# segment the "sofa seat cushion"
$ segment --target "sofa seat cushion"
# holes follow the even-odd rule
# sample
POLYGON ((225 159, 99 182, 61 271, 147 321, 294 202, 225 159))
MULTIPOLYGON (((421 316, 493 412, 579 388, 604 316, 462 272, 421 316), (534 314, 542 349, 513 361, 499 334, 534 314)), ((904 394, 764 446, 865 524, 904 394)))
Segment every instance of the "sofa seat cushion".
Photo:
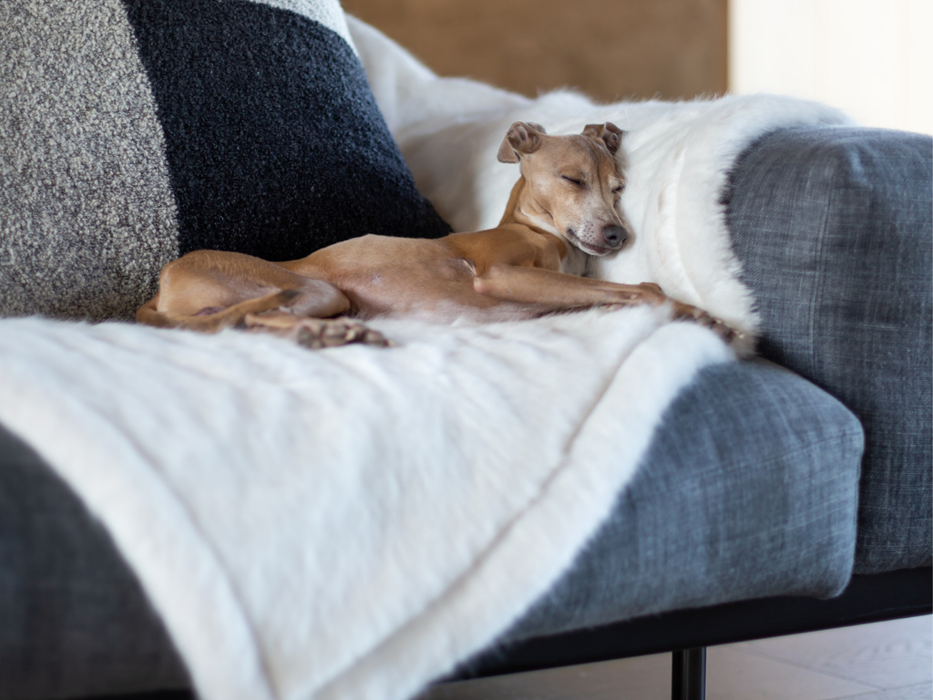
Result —
POLYGON ((860 419, 866 434, 866 452, 863 466, 856 573, 869 573, 931 565, 933 533, 933 250, 933 137, 918 134, 865 128, 801 128, 774 132, 749 149, 736 165, 727 199, 729 224, 736 252, 743 264, 743 279, 754 292, 762 320, 761 354, 807 378, 842 401, 860 419))
POLYGON ((671 404, 631 485, 620 497, 611 515, 559 583, 503 639, 509 641, 591 627, 659 612, 778 595, 832 596, 841 592, 849 581, 854 559, 860 461, 864 434, 852 413, 829 395, 785 369, 760 361, 709 367, 671 404))
POLYGON ((15 700, 48 700, 188 687, 188 675, 161 622, 147 600, 136 577, 124 563, 107 532, 65 484, 28 445, 0 426, 0 698, 15 700))
MULTIPOLYGON (((620 496, 614 512, 557 587, 512 630, 510 639, 546 634, 682 607, 777 594, 833 595, 844 587, 852 567, 861 431, 855 418, 830 396, 789 372, 769 365, 746 363, 714 366, 704 371, 670 408, 630 489, 620 496)), ((7 698, 49 698, 186 687, 186 672, 162 625, 106 533, 69 490, 28 446, 0 427, 0 696, 7 698)))

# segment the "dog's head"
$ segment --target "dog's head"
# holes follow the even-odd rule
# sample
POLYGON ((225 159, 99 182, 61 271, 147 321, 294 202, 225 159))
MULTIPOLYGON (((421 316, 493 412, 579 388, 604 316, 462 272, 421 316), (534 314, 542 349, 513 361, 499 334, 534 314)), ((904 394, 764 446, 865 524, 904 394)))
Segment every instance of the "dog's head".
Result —
POLYGON ((630 237, 630 227, 620 207, 620 198, 625 185, 625 177, 619 165, 621 143, 624 132, 613 124, 587 125, 581 135, 549 136, 539 124, 516 121, 510 128, 499 149, 498 158, 503 163, 520 163, 523 185, 517 206, 520 213, 535 226, 566 239, 570 244, 591 255, 601 256, 620 249, 630 237))

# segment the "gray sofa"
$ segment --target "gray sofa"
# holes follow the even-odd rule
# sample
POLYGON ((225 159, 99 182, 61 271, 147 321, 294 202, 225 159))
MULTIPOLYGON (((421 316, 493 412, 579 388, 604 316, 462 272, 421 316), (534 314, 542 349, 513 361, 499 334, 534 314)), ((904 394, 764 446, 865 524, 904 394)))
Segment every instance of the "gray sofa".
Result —
MULTIPOLYGON (((593 629, 648 615, 777 596, 832 597, 844 592, 852 577, 884 579, 885 572, 929 569, 931 556, 931 142, 928 137, 880 130, 807 128, 774 132, 752 147, 737 164, 726 199, 736 251, 744 262, 746 279, 757 293, 765 327, 760 360, 710 368, 673 403, 632 487, 620 496, 614 513, 569 572, 502 641, 495 653, 464 668, 465 675, 540 666, 529 659, 509 666, 509 652, 533 641, 593 629)), ((164 630, 108 536, 30 447, 3 431, 0 478, 0 695, 6 698, 60 698, 187 688, 186 672, 164 630)), ((929 610, 929 585, 925 608, 914 600, 895 612, 882 594, 874 603, 890 616, 929 610)), ((637 642, 628 652, 655 649, 637 642)))
MULTIPOLYGON (((763 321, 760 359, 705 369, 670 407, 632 486, 619 496, 614 512, 566 574, 488 654, 465 664, 462 677, 671 649, 678 650, 740 638, 930 611, 931 525, 933 260, 933 139, 924 135, 856 128, 816 127, 777 131, 762 138, 741 156, 722 195, 745 281, 755 293, 763 321), (840 615, 822 613, 855 588, 868 592, 840 615), (788 600, 796 613, 773 615, 788 600)), ((343 173, 344 184, 307 202, 287 199, 305 192, 290 170, 264 202, 288 214, 262 210, 228 237, 231 206, 257 175, 239 164, 265 157, 261 118, 246 124, 247 140, 233 145, 242 123, 231 118, 217 144, 184 142, 193 97, 210 90, 240 89, 252 72, 222 74, 231 61, 209 65, 209 79, 179 88, 178 69, 201 69, 193 57, 169 61, 181 30, 190 34, 182 45, 200 46, 199 25, 182 15, 200 4, 125 0, 125 8, 156 103, 178 217, 176 250, 212 245, 276 258, 295 257, 295 250, 263 250, 262 237, 268 228, 300 231, 319 225, 342 236, 367 227, 351 217, 378 210, 380 226, 425 236, 442 235, 447 227, 419 197, 370 96, 358 61, 332 36, 275 9, 264 28, 288 35, 293 59, 321 67, 315 95, 282 93, 286 109, 335 121, 312 133, 287 132, 307 148, 305 167, 343 173), (370 127, 356 131, 352 158, 371 193, 384 193, 394 208, 388 213, 383 201, 350 208, 333 201, 357 176, 345 167, 328 147, 347 124, 342 112, 365 115, 370 127), (163 9, 173 32, 158 29, 163 9), (318 95, 332 95, 324 110, 318 95)), ((188 694, 188 675, 162 624, 106 532, 30 446, 0 426, 0 698, 43 699, 165 692, 167 697, 188 694)), ((37 221, 14 195, 18 180, 5 169, 4 221, 37 221)), ((226 23, 257 31, 257 3, 223 3, 226 23)), ((20 305, 43 291, 28 281, 0 275, 0 292, 20 305)), ((23 120, 0 112, 2 157, 29 147, 8 130, 23 120)), ((62 315, 55 309, 34 306, 26 311, 62 315)), ((213 100, 197 118, 212 119, 213 100)), ((130 308, 138 300, 127 294, 119 303, 130 308)), ((276 53, 269 66, 287 60, 276 53)))

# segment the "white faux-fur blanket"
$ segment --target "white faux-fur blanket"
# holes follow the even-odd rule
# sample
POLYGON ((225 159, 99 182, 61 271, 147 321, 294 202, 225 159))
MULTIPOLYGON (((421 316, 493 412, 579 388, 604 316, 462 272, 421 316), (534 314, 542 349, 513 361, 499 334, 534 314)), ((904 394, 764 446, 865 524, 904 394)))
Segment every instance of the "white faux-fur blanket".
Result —
MULTIPOLYGON (((667 406, 700 368, 732 357, 715 335, 691 324, 669 324, 662 309, 638 308, 612 312, 591 311, 519 323, 433 327, 408 321, 376 324, 401 345, 390 350, 354 346, 311 353, 276 339, 230 332, 210 336, 117 324, 86 325, 34 319, 0 320, 0 422, 32 444, 104 523, 156 606, 205 699, 405 698, 494 640, 554 582, 598 525, 638 465, 667 406)), ((472 83, 437 78, 372 29, 351 21, 351 30, 376 92, 422 188, 459 229, 485 225, 502 210, 514 171, 493 166, 497 143, 513 118, 532 119, 556 132, 575 131, 588 122, 610 120, 629 130, 630 184, 624 201, 636 230, 635 246, 596 271, 614 278, 655 281, 749 330, 754 328, 753 312, 728 249, 717 190, 736 153, 764 130, 783 124, 822 123, 838 117, 821 107, 771 98, 669 104, 627 104, 599 107, 566 92, 532 101, 472 83)))
POLYGON ((619 490, 631 477, 666 406, 701 366, 731 357, 713 334, 690 324, 666 324, 662 310, 643 308, 616 312, 590 312, 521 323, 436 328, 401 322, 379 324, 401 346, 387 350, 360 346, 311 352, 278 340, 231 331, 212 336, 118 324, 82 325, 31 319, 0 321, 0 422, 32 444, 104 522, 161 615, 206 700, 337 698, 403 699, 490 642, 551 585, 610 508, 619 490))

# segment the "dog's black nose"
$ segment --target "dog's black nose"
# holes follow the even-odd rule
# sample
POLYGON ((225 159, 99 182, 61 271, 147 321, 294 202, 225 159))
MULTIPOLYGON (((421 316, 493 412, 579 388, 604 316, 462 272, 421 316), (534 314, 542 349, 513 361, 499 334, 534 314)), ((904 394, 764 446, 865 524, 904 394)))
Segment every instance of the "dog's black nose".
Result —
POLYGON ((608 225, 602 229, 602 234, 608 246, 614 248, 619 247, 625 243, 628 237, 628 235, 624 228, 618 225, 608 225))

